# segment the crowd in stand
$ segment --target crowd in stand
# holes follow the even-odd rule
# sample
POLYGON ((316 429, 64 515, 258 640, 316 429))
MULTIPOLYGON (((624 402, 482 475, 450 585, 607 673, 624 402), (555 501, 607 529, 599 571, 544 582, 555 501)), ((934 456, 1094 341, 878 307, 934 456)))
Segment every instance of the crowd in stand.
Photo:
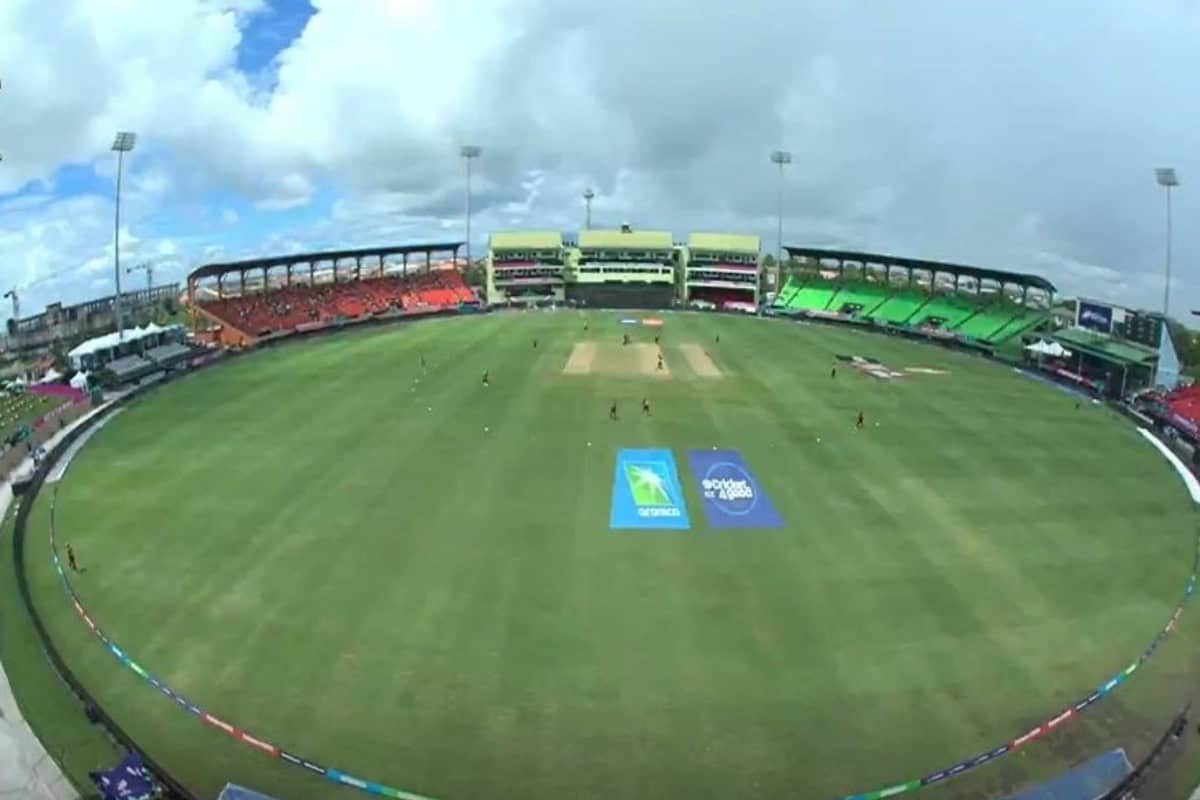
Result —
POLYGON ((386 276, 336 284, 300 285, 272 288, 267 292, 203 302, 203 309, 249 335, 292 329, 299 326, 397 311, 437 310, 475 301, 476 297, 466 285, 458 270, 437 270, 406 276, 386 276))
POLYGON ((709 303, 714 308, 732 311, 753 312, 757 310, 752 289, 748 291, 733 290, 716 287, 692 287, 689 291, 689 301, 693 303, 709 303))
POLYGON ((1166 395, 1163 400, 1170 411, 1179 416, 1194 423, 1200 423, 1200 385, 1192 385, 1174 391, 1166 395))

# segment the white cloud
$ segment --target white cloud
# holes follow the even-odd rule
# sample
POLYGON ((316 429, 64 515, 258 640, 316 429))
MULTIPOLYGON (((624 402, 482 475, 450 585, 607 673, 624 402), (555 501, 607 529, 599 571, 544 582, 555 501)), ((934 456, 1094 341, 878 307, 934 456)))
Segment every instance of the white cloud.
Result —
MULTIPOLYGON (((0 201, 0 284, 39 280, 111 255, 110 201, 86 195, 70 207, 50 181, 63 164, 91 165, 102 178, 112 174, 112 133, 129 128, 141 136, 127 171, 129 247, 155 253, 147 227, 168 217, 188 228, 171 236, 189 262, 304 244, 357 244, 460 235, 463 142, 485 147, 476 174, 477 244, 494 227, 575 228, 582 219, 581 190, 593 186, 595 224, 751 230, 773 244, 776 176, 765 154, 780 145, 795 152, 787 175, 786 224, 789 241, 882 250, 1050 274, 1068 285, 1129 294, 1132 305, 1151 301, 1161 259, 1161 204, 1149 170, 1165 162, 1180 167, 1177 220, 1200 214, 1188 175, 1200 176, 1191 75, 1200 74, 1200 11, 1168 0, 1131 4, 1116 0, 1039 7, 1035 23, 1006 4, 930 0, 864 9, 821 1, 609 0, 319 0, 308 26, 276 59, 270 93, 235 67, 247 18, 265 11, 263 0, 124 0, 120 14, 105 0, 58 0, 51 15, 42 0, 0 2, 0 63, 19 64, 0 93, 0 194, 32 182, 34 193, 0 201), (224 239, 280 219, 328 192, 337 199, 326 220, 228 242, 224 239), (254 210, 241 217, 226 204, 230 194, 254 210), (214 208, 201 207, 210 192, 223 198, 214 208)), ((1175 253, 1181 266, 1200 259, 1200 234, 1180 223, 1175 253)), ((1200 301, 1184 281, 1178 302, 1200 301)))

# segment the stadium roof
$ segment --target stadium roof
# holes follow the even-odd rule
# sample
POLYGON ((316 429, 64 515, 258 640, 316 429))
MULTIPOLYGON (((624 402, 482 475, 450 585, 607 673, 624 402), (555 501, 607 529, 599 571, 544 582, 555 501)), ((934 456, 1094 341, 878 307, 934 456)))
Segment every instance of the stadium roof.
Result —
POLYGON ((1056 287, 1047 279, 1034 275, 983 268, 951 263, 855 251, 831 250, 805 247, 785 246, 785 250, 793 257, 836 259, 846 261, 883 264, 911 269, 952 273, 980 279, 1019 284, 1052 292, 1057 292, 1056 287))
POLYGON ((672 234, 667 231, 634 231, 626 232, 619 230, 586 230, 580 232, 578 245, 582 249, 626 249, 649 250, 670 250, 673 246, 672 234))
POLYGON ((266 257, 233 262, 213 263, 201 266, 188 275, 188 280, 258 269, 321 261, 328 261, 364 257, 380 257, 400 254, 446 252, 455 252, 463 246, 463 242, 445 242, 439 243, 405 245, 341 250, 319 251, 280 256, 266 257))
POLYGON ((164 327, 151 322, 144 327, 136 327, 123 329, 120 333, 115 331, 85 340, 67 353, 68 358, 74 358, 104 350, 111 349, 123 344, 137 341, 144 338, 171 331, 181 329, 182 326, 174 325, 164 327))
POLYGON ((549 231, 533 231, 529 232, 499 232, 491 234, 489 241, 492 249, 549 250, 563 248, 563 238, 561 233, 549 231))
POLYGON ((1122 365, 1135 364, 1145 366, 1153 366, 1158 357, 1157 350, 1134 342, 1118 339, 1105 334, 1080 328, 1067 328, 1054 333, 1052 337, 1068 348, 1108 361, 1122 365))
POLYGON ((760 237, 751 235, 704 233, 691 233, 688 239, 688 249, 727 253, 751 253, 758 254, 760 250, 760 237))

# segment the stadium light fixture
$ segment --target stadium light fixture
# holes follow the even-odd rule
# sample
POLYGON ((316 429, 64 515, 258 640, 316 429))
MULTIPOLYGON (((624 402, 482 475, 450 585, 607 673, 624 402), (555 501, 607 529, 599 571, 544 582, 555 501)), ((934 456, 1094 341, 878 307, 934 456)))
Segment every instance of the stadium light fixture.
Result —
POLYGON ((595 195, 594 191, 590 187, 585 189, 582 196, 585 202, 585 230, 590 230, 591 226, 591 205, 595 195))
POLYGON ((784 167, 792 162, 792 152, 783 150, 774 150, 770 155, 771 162, 778 165, 779 171, 777 225, 777 248, 776 261, 777 269, 782 270, 783 210, 784 182, 784 167))
POLYGON ((143 271, 146 273, 147 283, 147 291, 153 287, 153 281, 154 267, 151 262, 144 262, 128 268, 126 270, 126 274, 131 274, 136 271, 143 271))
POLYGON ((471 267, 471 191, 472 161, 482 155, 481 147, 473 145, 465 145, 460 148, 460 157, 464 159, 466 164, 466 207, 465 232, 466 256, 467 268, 471 267))
POLYGON ((133 150, 136 143, 136 133, 122 131, 117 133, 111 149, 117 153, 118 160, 116 179, 114 227, 114 280, 115 284, 114 313, 119 342, 123 339, 123 327, 121 303, 120 267, 119 244, 120 204, 121 184, 124 154, 133 150))
POLYGON ((1174 168, 1156 168, 1155 173, 1157 184, 1165 189, 1166 201, 1166 230, 1165 253, 1165 276, 1163 310, 1164 317, 1169 317, 1170 285, 1171 276, 1172 234, 1171 189, 1181 185, 1174 168))

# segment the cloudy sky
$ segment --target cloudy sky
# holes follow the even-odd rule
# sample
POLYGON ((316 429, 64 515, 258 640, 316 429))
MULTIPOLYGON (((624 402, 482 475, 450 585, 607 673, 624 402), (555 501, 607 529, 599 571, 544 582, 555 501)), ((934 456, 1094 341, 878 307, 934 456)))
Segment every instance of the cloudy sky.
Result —
POLYGON ((578 229, 582 220, 582 189, 595 188, 594 224, 760 233, 774 247, 777 178, 767 154, 780 146, 796 154, 786 177, 785 238, 789 243, 846 247, 1046 274, 1065 291, 1157 308, 1161 305, 1165 205, 1152 168, 1174 165, 1184 185, 1175 191, 1173 313, 1200 307, 1200 3, 1196 0, 871 0, 15 0, 1 0, 0 13, 0 288, 21 287, 24 315, 55 299, 77 300, 111 291, 114 131, 134 130, 140 138, 124 174, 122 261, 155 261, 163 277, 177 278, 199 263, 271 252, 460 238, 465 177, 457 148, 466 141, 484 147, 475 171, 476 249, 482 249, 488 231, 505 228, 578 229))

